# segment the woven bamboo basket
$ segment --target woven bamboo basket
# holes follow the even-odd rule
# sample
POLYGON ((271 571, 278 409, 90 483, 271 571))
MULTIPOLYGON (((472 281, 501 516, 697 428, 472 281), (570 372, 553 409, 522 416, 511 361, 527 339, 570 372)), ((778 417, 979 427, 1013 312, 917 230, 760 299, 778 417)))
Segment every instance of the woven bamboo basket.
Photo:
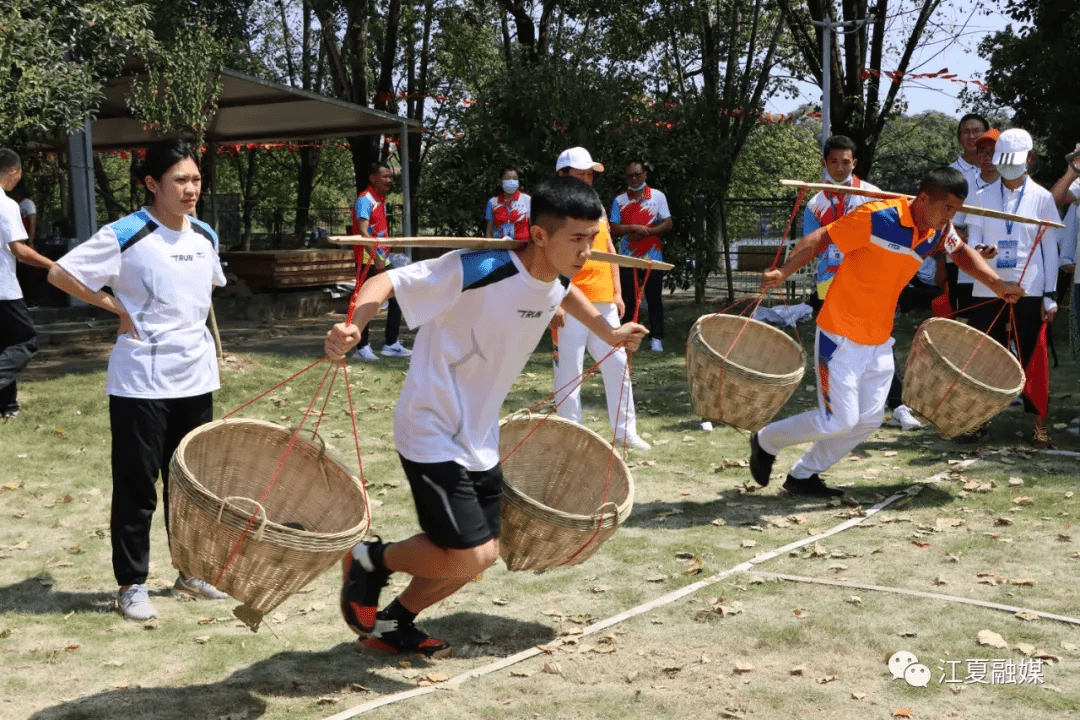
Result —
POLYGON ((204 579, 245 604, 233 612, 254 630, 267 613, 341 559, 366 534, 366 496, 362 484, 342 463, 328 455, 321 441, 299 436, 267 497, 260 503, 294 431, 268 422, 246 419, 229 419, 201 425, 182 439, 170 464, 170 549, 173 563, 184 575, 204 579))
POLYGON ((502 489, 500 554, 509 570, 536 570, 583 563, 613 534, 631 512, 634 492, 632 477, 626 464, 602 437, 588 428, 556 416, 526 415, 509 416, 500 424, 500 453, 503 457, 516 448, 502 464, 504 479, 502 489), (610 467, 610 482, 606 478, 610 467))
POLYGON ((711 314, 700 317, 691 330, 688 340, 686 358, 687 377, 696 415, 748 431, 756 431, 768 423, 789 399, 803 378, 806 355, 802 347, 785 333, 764 323, 745 317, 721 314, 711 314))
POLYGON ((1025 383, 1024 371, 1015 357, 997 342, 978 330, 963 323, 944 318, 931 318, 922 324, 916 332, 906 365, 902 395, 904 404, 935 425, 942 437, 950 438, 975 429, 1012 403, 1020 395, 1025 383))

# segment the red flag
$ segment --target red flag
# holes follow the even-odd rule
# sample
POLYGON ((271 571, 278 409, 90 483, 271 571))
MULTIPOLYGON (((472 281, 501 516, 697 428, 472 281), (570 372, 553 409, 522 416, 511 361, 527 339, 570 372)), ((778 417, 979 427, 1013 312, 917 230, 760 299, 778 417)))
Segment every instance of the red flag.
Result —
POLYGON ((1035 406, 1038 413, 1041 417, 1046 418, 1048 414, 1049 374, 1047 339, 1047 326, 1045 321, 1040 328, 1038 340, 1026 369, 1026 382, 1022 394, 1035 406))
POLYGON ((949 295, 946 287, 943 293, 931 301, 931 308, 932 312, 935 317, 947 317, 952 314, 952 310, 949 295))

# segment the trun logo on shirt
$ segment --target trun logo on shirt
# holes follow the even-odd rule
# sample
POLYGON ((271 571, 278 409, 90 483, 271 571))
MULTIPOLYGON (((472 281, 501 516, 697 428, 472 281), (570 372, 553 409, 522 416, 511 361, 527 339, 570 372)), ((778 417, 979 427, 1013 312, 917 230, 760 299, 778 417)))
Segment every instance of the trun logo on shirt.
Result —
POLYGON ((175 254, 170 256, 174 261, 181 262, 193 262, 196 258, 201 259, 205 256, 203 252, 197 252, 193 254, 175 254))
POLYGON ((537 318, 542 316, 542 311, 530 310, 523 310, 519 309, 518 311, 523 319, 537 318))

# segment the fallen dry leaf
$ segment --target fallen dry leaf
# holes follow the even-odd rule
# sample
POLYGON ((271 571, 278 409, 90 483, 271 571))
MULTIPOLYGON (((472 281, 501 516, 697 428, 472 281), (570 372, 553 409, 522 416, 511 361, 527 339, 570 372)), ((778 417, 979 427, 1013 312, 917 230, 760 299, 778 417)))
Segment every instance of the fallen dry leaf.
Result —
POLYGON ((859 605, 863 602, 859 596, 852 595, 846 602, 856 605, 859 605))
POLYGON ((743 540, 741 544, 743 548, 752 548, 756 546, 757 542, 756 540, 743 540))
POLYGON ((1013 499, 1012 503, 1018 506, 1025 506, 1032 505, 1033 501, 1030 497, 1024 496, 1020 496, 1013 499))
POLYGON ((805 673, 805 666, 800 665, 793 668, 789 670, 789 674, 795 676, 803 676, 805 673))
POLYGON ((913 710, 909 708, 896 708, 892 710, 892 716, 894 717, 913 718, 913 710))
POLYGON ((316 704, 322 706, 336 704, 337 702, 336 698, 326 697, 322 697, 318 699, 316 704))
POLYGON ((548 662, 543 665, 542 672, 547 674, 560 675, 562 674, 561 667, 558 663, 554 662, 548 662))
POLYGON ((520 669, 518 670, 510 670, 510 677, 528 677, 534 674, 535 670, 520 669))
POLYGON ((1015 617, 1021 620, 1028 621, 1035 621, 1039 619, 1039 615, 1030 612, 1024 611, 1020 611, 1015 613, 1015 617))
POLYGON ((1018 578, 1016 579, 1009 579, 1007 583, 1017 586, 1029 587, 1033 587, 1036 581, 1032 578, 1018 578))
POLYGON ((508 604, 508 600, 504 598, 492 598, 492 604, 498 606, 504 606, 508 604))
POLYGON ((1061 641, 1060 645, 1064 650, 1071 651, 1076 651, 1079 649, 1077 644, 1065 641, 1061 641))
POLYGON ((855 700, 860 700, 866 697, 865 693, 856 692, 852 692, 851 694, 851 698, 855 700))
POLYGON ((822 677, 817 680, 818 684, 827 684, 838 679, 836 675, 828 675, 822 677))
POLYGON ((206 644, 210 640, 210 636, 206 635, 201 636, 196 636, 193 640, 198 644, 206 644))
POLYGON ((711 521, 711 524, 715 526, 723 526, 727 525, 727 521, 722 517, 718 517, 711 521))
POLYGON ((981 630, 978 634, 977 643, 982 646, 987 646, 1002 649, 1008 649, 1008 645, 1001 635, 990 630, 981 630))
POLYGON ((747 662, 743 661, 737 661, 734 663, 733 674, 744 674, 753 671, 754 667, 753 665, 747 662))
POLYGON ((433 683, 437 683, 446 682, 450 680, 450 676, 446 673, 442 672, 432 672, 425 676, 425 679, 433 683))
POLYGON ((1016 650, 1022 654, 1030 657, 1034 653, 1036 649, 1034 645, 1027 643, 1019 642, 1016 646, 1016 650))

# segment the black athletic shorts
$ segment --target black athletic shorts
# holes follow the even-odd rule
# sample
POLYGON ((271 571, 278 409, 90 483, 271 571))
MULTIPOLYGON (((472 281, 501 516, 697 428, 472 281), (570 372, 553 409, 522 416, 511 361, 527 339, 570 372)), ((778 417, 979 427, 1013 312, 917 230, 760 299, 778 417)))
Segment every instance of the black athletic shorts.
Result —
POLYGON ((472 472, 456 462, 418 463, 398 455, 411 487, 421 528, 437 546, 445 548, 466 549, 479 546, 500 536, 500 499, 503 474, 499 464, 486 471, 472 472))

